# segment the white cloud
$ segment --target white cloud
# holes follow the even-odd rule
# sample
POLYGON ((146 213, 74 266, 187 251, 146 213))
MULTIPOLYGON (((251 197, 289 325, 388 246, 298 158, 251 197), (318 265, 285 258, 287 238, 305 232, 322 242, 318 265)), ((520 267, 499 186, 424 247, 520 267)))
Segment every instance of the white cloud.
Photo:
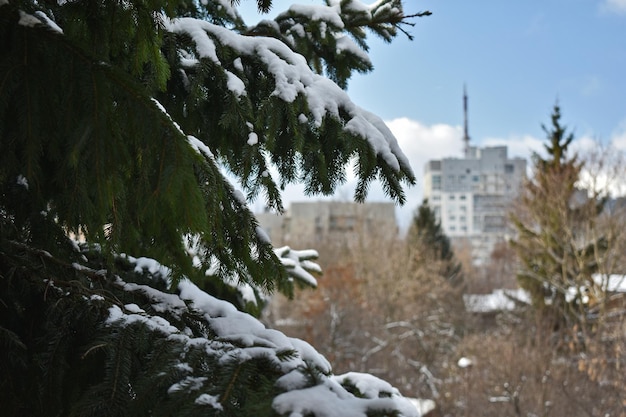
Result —
POLYGON ((444 124, 425 125, 417 121, 406 118, 398 118, 385 122, 397 138, 401 148, 409 160, 417 178, 417 184, 405 190, 407 200, 404 206, 397 209, 398 220, 402 229, 406 228, 410 223, 413 213, 422 202, 423 194, 423 168, 429 160, 447 157, 461 157, 463 152, 462 131, 461 126, 452 126, 444 124))
POLYGON ((613 146, 619 150, 626 151, 626 119, 617 130, 615 130, 611 136, 611 140, 610 141, 613 146))
POLYGON ((621 14, 626 14, 626 0, 606 0, 602 3, 601 8, 602 10, 607 12, 621 14))
POLYGON ((463 135, 461 127, 442 124, 437 124, 430 126, 425 125, 417 121, 406 118, 399 118, 389 121, 385 121, 387 125, 397 138, 400 146, 409 160, 417 177, 420 177, 424 166, 428 160, 446 157, 461 157, 463 149, 462 135, 463 135))
POLYGON ((545 153, 545 147, 543 146, 544 140, 528 135, 513 135, 506 138, 493 138, 489 137, 484 139, 481 143, 481 146, 500 146, 504 145, 508 147, 508 154, 509 158, 514 157, 521 157, 530 160, 531 155, 536 152, 542 155, 545 153))

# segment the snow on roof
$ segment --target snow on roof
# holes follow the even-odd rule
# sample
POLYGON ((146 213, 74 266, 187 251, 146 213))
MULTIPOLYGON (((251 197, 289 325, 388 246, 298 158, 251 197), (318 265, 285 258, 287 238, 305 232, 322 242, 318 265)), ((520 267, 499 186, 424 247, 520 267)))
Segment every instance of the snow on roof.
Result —
POLYGON ((512 290, 502 289, 498 289, 489 294, 467 294, 463 295, 464 304, 467 311, 475 313, 485 313, 499 311, 510 311, 514 309, 518 303, 530 303, 530 298, 527 292, 521 289, 512 290))
MULTIPOLYGON (((475 313, 485 313, 501 311, 511 311, 520 303, 530 303, 530 296, 525 290, 521 289, 512 290, 498 289, 489 294, 467 294, 463 295, 464 304, 467 311, 475 313)), ((601 287, 605 291, 609 293, 626 293, 626 275, 612 274, 608 275, 604 274, 595 274, 593 277, 595 284, 601 287)), ((569 287, 566 292, 566 297, 569 302, 580 293, 574 287, 569 287)), ((582 302, 586 302, 584 298, 582 302)))

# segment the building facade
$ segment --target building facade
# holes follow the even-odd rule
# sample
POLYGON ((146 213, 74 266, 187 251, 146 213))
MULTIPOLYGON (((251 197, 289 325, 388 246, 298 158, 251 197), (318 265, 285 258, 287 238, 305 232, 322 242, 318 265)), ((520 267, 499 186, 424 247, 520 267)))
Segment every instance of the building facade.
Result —
POLYGON ((370 202, 361 204, 350 202, 326 201, 313 201, 309 202, 293 202, 283 215, 272 213, 257 213, 256 217, 262 227, 270 237, 274 245, 290 244, 305 241, 309 242, 323 241, 327 238, 345 240, 364 234, 379 236, 397 236, 398 228, 395 213, 395 204, 385 202, 370 202))
POLYGON ((518 194, 526 175, 526 160, 522 158, 508 158, 506 146, 500 146, 480 148, 469 146, 466 141, 465 158, 446 158, 439 160, 432 160, 427 163, 424 170, 424 196, 440 221, 443 230, 455 244, 466 243, 470 245, 475 264, 480 264, 487 260, 496 243, 507 239, 511 231, 508 222, 508 212, 514 199, 518 194))

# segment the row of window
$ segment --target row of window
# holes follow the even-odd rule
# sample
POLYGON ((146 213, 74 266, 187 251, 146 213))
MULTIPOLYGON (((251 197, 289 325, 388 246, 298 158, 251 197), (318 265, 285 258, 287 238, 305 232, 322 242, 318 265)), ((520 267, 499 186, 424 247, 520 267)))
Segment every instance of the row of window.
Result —
MULTIPOLYGON (((441 195, 437 194, 438 195, 433 195, 432 198, 433 201, 441 201, 441 195)), ((458 199, 462 201, 463 201, 467 200, 467 196, 464 194, 462 194, 458 196, 458 199)), ((449 200, 452 201, 457 199, 455 194, 449 194, 448 197, 449 200)))

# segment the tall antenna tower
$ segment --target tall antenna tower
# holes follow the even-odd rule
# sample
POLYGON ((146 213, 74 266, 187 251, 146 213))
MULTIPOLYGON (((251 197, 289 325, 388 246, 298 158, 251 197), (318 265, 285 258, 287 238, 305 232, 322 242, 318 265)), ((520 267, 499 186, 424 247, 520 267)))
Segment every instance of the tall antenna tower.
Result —
POLYGON ((468 158, 470 153, 470 140, 468 126, 468 99, 466 90, 466 86, 464 83, 463 96, 464 118, 464 134, 463 138, 464 146, 464 152, 465 158, 468 158))

